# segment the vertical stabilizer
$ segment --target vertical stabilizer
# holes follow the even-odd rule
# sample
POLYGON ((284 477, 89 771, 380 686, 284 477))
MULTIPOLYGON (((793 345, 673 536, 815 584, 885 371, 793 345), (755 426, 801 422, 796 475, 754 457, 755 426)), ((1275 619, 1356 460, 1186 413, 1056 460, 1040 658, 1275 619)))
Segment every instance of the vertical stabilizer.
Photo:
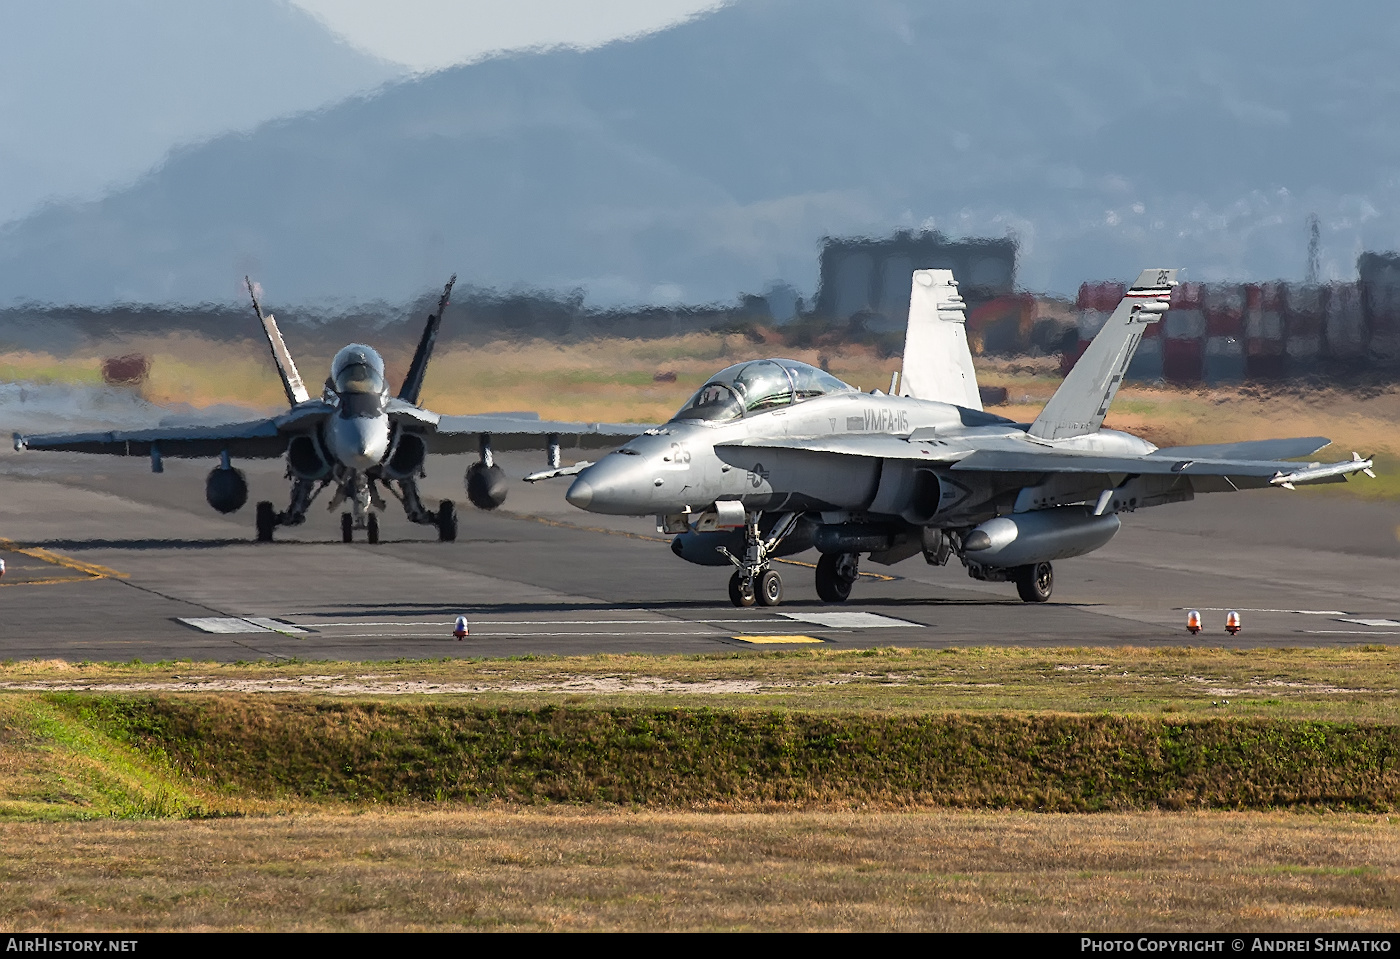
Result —
POLYGON ((263 314, 252 281, 245 275, 245 283, 251 296, 254 309, 262 325, 290 405, 295 406, 308 400, 309 395, 277 326, 273 314, 263 314))
POLYGON ((418 405, 428 364, 434 348, 436 338, 457 274, 453 274, 445 286, 435 313, 429 315, 406 377, 397 398, 418 405))
POLYGON ((1029 429, 1029 434, 1042 439, 1059 439, 1096 432, 1101 427, 1107 411, 1120 386, 1147 324, 1159 321, 1168 308, 1171 288, 1176 285, 1177 270, 1154 269, 1143 271, 1029 429))
POLYGON ((966 333, 964 304, 951 270, 917 270, 913 276, 899 395, 951 404, 980 411, 982 406, 966 333))

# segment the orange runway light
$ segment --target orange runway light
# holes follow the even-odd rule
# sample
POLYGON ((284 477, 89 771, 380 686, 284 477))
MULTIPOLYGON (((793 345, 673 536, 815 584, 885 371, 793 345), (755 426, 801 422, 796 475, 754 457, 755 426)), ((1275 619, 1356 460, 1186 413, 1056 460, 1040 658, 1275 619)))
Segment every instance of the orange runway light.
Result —
POLYGON ((1196 610, 1189 610, 1187 618, 1187 629, 1193 635, 1199 634, 1202 629, 1202 623, 1201 614, 1196 610))
POLYGON ((1235 635, 1241 630, 1241 618, 1239 613, 1235 611, 1228 611, 1226 619, 1226 630, 1229 634, 1235 635))

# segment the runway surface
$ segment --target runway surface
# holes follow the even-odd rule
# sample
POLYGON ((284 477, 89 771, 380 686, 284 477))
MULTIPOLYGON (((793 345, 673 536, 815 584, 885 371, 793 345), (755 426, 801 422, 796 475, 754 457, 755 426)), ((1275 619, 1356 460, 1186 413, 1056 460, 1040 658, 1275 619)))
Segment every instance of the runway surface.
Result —
MULTIPOLYGON (((253 504, 261 498, 285 505, 288 490, 280 462, 242 463, 252 489, 247 507, 226 518, 203 503, 204 478, 212 462, 167 460, 164 474, 152 475, 146 460, 8 451, 0 457, 0 554, 9 569, 0 583, 0 659, 134 660, 352 660, 609 652, 697 653, 821 643, 843 648, 874 646, 1180 644, 1226 646, 1400 643, 1400 506, 1304 492, 1269 491, 1201 496, 1196 501, 1124 515, 1124 528, 1110 545, 1091 556, 1057 562, 1054 599, 1046 605, 1023 605, 1011 585, 973 582, 958 565, 932 568, 917 557, 890 568, 868 564, 847 605, 831 606, 816 600, 810 552, 780 566, 787 598, 777 609, 736 609, 728 603, 726 569, 693 567, 673 556, 651 520, 596 517, 563 503, 564 481, 533 487, 514 481, 504 510, 488 514, 466 506, 461 480, 467 457, 430 457, 425 499, 458 501, 462 527, 456 543, 438 543, 433 528, 412 526, 391 500, 378 545, 340 543, 338 516, 318 501, 303 527, 279 530, 275 544, 253 543, 253 504), (1202 610, 1207 630, 1194 640, 1184 630, 1186 608, 1202 610), (1234 639, 1223 630, 1226 609, 1241 611, 1245 630, 1234 639), (467 615, 472 634, 460 643, 449 635, 456 615, 467 615)), ((537 457, 500 457, 512 477, 538 468, 537 457)))

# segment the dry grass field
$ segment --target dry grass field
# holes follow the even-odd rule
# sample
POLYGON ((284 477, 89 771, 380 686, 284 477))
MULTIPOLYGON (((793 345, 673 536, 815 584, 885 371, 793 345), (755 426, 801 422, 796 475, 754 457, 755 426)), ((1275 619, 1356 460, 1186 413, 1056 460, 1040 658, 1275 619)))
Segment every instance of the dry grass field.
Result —
MULTIPOLYGON (((772 355, 784 355, 815 364, 826 363, 833 373, 861 389, 886 388, 902 361, 862 346, 796 348, 771 331, 763 342, 742 334, 701 333, 654 340, 594 340, 562 346, 545 340, 503 340, 471 348, 442 348, 429 368, 424 403, 442 414, 534 409, 547 417, 601 421, 662 422, 710 375, 727 364, 772 355)), ((1163 446, 1297 435, 1328 435, 1335 443, 1324 455, 1346 456, 1351 450, 1381 454, 1382 464, 1400 463, 1400 388, 1338 389, 1288 383, 1269 386, 1253 384, 1197 389, 1128 384, 1118 395, 1106 426, 1136 432, 1163 446)), ((162 337, 132 337, 104 345, 104 352, 59 356, 31 353, 0 354, 0 379, 99 384, 102 356, 123 352, 143 353, 151 360, 151 375, 140 391, 153 403, 201 406, 226 403, 273 411, 285 402, 264 344, 250 339, 238 345, 216 343, 183 332, 162 337)), ((1007 360, 980 356, 976 362, 982 384, 1008 388, 1008 402, 993 411, 1020 421, 1031 421, 1060 382, 1057 358, 1007 360)), ((320 383, 331 356, 300 351, 291 344, 307 384, 320 383)), ((1334 487, 1360 495, 1400 496, 1399 479, 1334 487)), ((412 343, 395 345, 384 354, 394 383, 407 366, 412 343)))
POLYGON ((1185 647, 866 649, 672 656, 604 654, 590 656, 357 663, 240 663, 74 664, 56 660, 0 663, 0 693, 90 692, 95 693, 307 693, 375 700, 440 700, 514 709, 587 704, 637 708, 678 705, 750 709, 790 709, 810 712, 959 713, 1037 712, 1347 722, 1393 722, 1400 706, 1400 647, 1377 644, 1353 647, 1224 649, 1185 647))
POLYGON ((153 930, 616 930, 1305 931, 1392 931, 1400 926, 1400 816, 1233 813, 1063 815, 948 812, 825 812, 732 814, 559 807, 544 809, 421 810, 171 822, 0 823, 0 931, 153 930))

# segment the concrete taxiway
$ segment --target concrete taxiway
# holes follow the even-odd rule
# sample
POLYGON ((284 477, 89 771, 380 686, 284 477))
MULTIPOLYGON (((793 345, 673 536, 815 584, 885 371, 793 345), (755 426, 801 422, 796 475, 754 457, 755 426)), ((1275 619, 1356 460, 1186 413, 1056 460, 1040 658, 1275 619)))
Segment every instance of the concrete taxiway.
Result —
MULTIPOLYGON (((145 460, 32 453, 0 455, 0 555, 8 566, 0 587, 0 659, 132 660, 348 660, 609 652, 692 653, 822 643, 844 648, 867 646, 1182 644, 1226 646, 1400 643, 1400 506, 1309 492, 1267 491, 1210 497, 1124 516, 1123 530, 1109 546, 1087 557, 1058 562, 1054 599, 1041 607, 1022 604, 1009 584, 975 583, 956 565, 933 569, 917 557, 891 568, 868 565, 848 604, 830 607, 816 599, 809 553, 780 566, 788 599, 777 609, 736 609, 727 603, 727 569, 694 567, 673 556, 649 519, 615 519, 584 514, 563 503, 564 484, 513 485, 504 510, 487 514, 465 506, 461 481, 467 457, 430 457, 425 499, 453 498, 461 510, 461 532, 456 543, 438 543, 433 528, 412 526, 394 508, 384 517, 381 544, 341 544, 337 517, 318 504, 303 527, 279 531, 275 544, 253 543, 253 504, 260 498, 283 504, 288 493, 280 462, 242 463, 252 489, 248 506, 234 516, 220 516, 204 505, 202 485, 212 462, 167 460, 164 474, 153 476, 145 460), (1223 632, 1227 608, 1242 612, 1245 630, 1233 639, 1223 632), (1194 639, 1184 629, 1187 608, 1201 610, 1206 630, 1194 639), (469 617, 471 635, 459 643, 450 634, 457 614, 469 617)), ((537 457, 501 457, 512 477, 538 467, 537 457)))

